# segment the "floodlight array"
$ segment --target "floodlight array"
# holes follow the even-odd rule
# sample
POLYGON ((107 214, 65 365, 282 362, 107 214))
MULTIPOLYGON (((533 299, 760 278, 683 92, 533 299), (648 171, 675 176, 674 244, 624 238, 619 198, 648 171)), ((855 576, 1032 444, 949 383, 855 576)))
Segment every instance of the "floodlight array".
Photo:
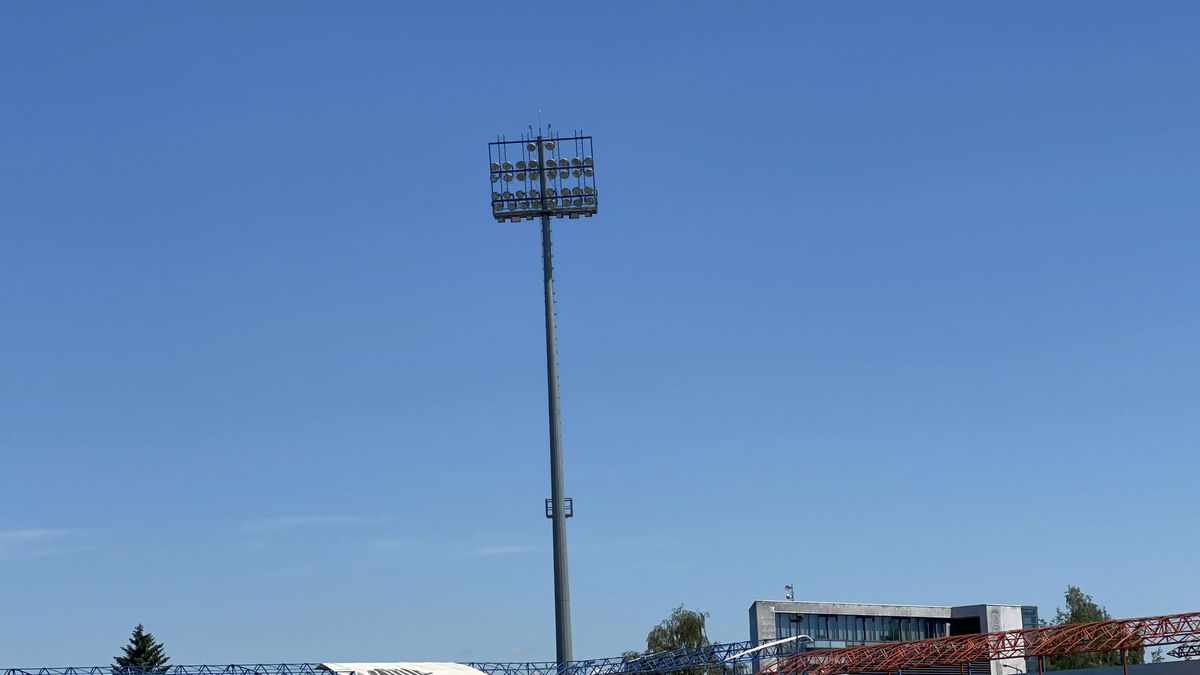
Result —
POLYGON ((578 134, 567 138, 556 135, 536 136, 529 134, 516 141, 502 139, 489 143, 492 214, 497 221, 519 222, 547 215, 558 218, 589 217, 597 212, 598 197, 595 185, 595 171, 591 137, 578 134))

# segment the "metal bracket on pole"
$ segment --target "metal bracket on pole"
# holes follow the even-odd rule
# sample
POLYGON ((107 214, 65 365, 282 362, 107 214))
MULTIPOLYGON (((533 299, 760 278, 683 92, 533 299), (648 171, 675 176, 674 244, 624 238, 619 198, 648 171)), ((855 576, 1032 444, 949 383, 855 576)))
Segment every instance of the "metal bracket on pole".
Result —
MULTIPOLYGON (((573 499, 568 497, 563 498, 565 518, 569 518, 573 517, 573 499)), ((554 514, 554 501, 551 497, 545 500, 545 510, 546 518, 552 519, 554 514)))

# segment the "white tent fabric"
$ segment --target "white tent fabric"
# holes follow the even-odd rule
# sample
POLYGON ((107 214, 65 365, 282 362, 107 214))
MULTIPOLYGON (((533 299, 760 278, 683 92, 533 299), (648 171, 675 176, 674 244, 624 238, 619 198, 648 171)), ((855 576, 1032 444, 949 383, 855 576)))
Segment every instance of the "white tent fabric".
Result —
POLYGON ((443 662, 392 662, 388 663, 319 663, 319 668, 340 673, 359 675, 487 675, 479 670, 459 663, 443 662))

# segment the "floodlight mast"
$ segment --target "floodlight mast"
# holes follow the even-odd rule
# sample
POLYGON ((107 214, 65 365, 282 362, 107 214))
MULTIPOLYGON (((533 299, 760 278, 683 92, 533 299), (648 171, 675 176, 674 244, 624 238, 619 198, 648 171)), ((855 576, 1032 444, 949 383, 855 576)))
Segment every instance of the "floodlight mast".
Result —
POLYGON ((539 174, 539 194, 541 201, 541 226, 545 319, 551 479, 552 519, 552 538, 555 608, 556 660, 561 671, 573 658, 566 532, 566 516, 563 491, 563 469, 556 355, 552 252, 550 215, 546 208, 546 173, 544 169, 544 150, 543 139, 540 132, 537 138, 539 174))
MULTIPOLYGON (((490 144, 491 182, 510 183, 513 176, 505 169, 508 147, 520 145, 527 170, 533 164, 528 154, 536 149, 536 169, 516 176, 529 190, 535 181, 538 189, 537 201, 529 200, 529 194, 519 191, 515 197, 502 186, 499 193, 493 190, 493 217, 499 222, 517 222, 539 216, 541 221, 546 347, 551 483, 551 499, 547 501, 547 515, 552 521, 556 643, 556 659, 560 675, 565 675, 566 664, 573 660, 567 556, 566 519, 572 516, 572 502, 564 496, 563 466, 557 373, 552 251, 550 219, 590 217, 597 212, 598 196, 595 190, 591 138, 578 133, 567 139, 552 134, 546 138, 540 128, 536 136, 531 134, 518 142, 500 139, 490 144), (563 141, 574 141, 577 156, 569 162, 580 168, 573 172, 577 185, 574 193, 586 196, 574 198, 547 195, 547 160, 547 152, 553 150, 559 158, 555 166, 566 166, 561 158, 563 141)), ((560 186, 567 173, 566 169, 556 169, 560 186)), ((571 194, 570 189, 562 188, 562 193, 571 194)), ((554 171, 548 177, 554 179, 554 171)))

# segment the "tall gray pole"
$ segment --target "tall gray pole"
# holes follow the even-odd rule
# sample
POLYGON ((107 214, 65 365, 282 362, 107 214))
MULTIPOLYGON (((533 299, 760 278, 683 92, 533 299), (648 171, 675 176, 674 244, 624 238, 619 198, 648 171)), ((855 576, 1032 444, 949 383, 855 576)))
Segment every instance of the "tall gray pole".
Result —
MULTIPOLYGON (((566 523, 563 489, 563 469, 556 355, 553 277, 550 218, 545 209, 545 170, 540 172, 540 192, 543 210, 542 221, 542 240, 549 419, 552 516, 556 643, 556 658, 561 673, 563 664, 572 660, 572 645, 567 556, 566 523)), ((538 136, 538 167, 545 167, 542 137, 538 136)))

